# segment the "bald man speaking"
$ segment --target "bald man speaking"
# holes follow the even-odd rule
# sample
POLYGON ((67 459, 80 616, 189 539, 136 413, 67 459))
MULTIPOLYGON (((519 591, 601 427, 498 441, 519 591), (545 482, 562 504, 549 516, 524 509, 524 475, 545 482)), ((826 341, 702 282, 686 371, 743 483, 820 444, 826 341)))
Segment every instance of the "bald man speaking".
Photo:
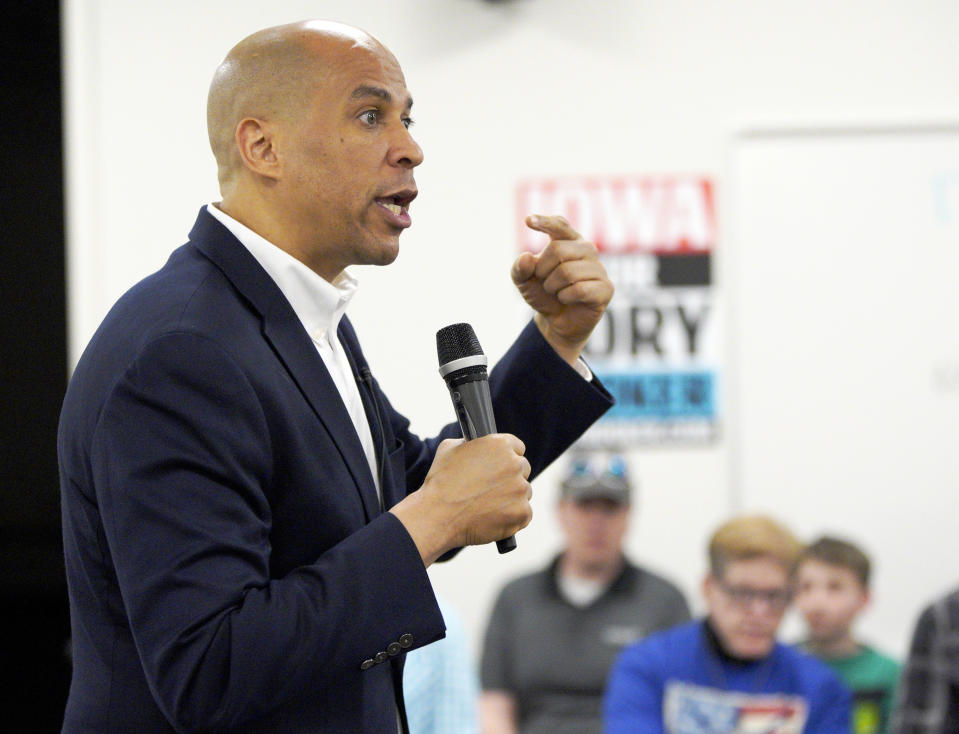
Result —
MULTIPOLYGON (((222 199, 201 209, 186 244, 175 250, 163 268, 130 289, 107 315, 77 365, 64 401, 58 435, 65 552, 71 607, 74 672, 62 732, 91 734, 172 732, 335 733, 407 731, 400 679, 405 652, 442 638, 445 627, 425 569, 450 549, 502 539, 530 522, 530 477, 556 457, 612 403, 579 354, 612 296, 612 286, 593 248, 559 217, 531 216, 527 224, 550 235, 550 244, 538 255, 524 254, 512 265, 511 278, 532 309, 532 319, 489 376, 499 433, 465 443, 453 423, 431 439, 418 438, 380 389, 345 312, 357 284, 346 268, 358 264, 388 265, 396 258, 417 189, 413 173, 424 157, 409 131, 412 100, 397 60, 383 45, 359 29, 328 22, 305 22, 263 30, 240 42, 217 69, 209 91, 208 124, 222 199)), ((415 329, 423 314, 392 311, 415 329)))

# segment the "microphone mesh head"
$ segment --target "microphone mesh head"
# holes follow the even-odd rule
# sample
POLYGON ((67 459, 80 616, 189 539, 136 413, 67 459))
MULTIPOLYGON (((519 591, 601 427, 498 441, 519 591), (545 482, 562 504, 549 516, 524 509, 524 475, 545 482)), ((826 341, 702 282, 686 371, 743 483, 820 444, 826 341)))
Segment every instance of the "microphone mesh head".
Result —
POLYGON ((457 323, 445 327, 437 331, 436 337, 438 361, 440 367, 454 360, 472 356, 483 355, 483 351, 471 325, 466 323, 457 323))

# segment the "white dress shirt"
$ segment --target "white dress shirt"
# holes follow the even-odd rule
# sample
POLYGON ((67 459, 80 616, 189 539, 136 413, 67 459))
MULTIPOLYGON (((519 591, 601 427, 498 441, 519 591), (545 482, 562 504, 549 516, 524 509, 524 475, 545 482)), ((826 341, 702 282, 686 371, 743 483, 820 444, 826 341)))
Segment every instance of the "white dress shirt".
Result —
POLYGON ((357 281, 344 270, 331 284, 300 261, 220 210, 212 203, 206 209, 242 243, 276 283, 291 305, 299 320, 316 347, 334 382, 353 423, 371 471, 382 508, 382 491, 380 487, 373 439, 356 380, 345 352, 337 336, 337 327, 358 286, 357 281))

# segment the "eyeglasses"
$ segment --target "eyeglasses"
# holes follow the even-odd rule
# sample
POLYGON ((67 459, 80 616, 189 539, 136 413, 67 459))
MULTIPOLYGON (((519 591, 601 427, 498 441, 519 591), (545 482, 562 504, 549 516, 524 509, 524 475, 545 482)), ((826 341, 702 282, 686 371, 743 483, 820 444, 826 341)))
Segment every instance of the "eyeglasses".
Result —
POLYGON ((745 608, 758 601, 762 601, 771 609, 775 611, 781 611, 788 605, 792 597, 792 590, 788 588, 772 589, 768 590, 758 589, 746 586, 735 586, 729 585, 722 581, 718 581, 719 586, 735 605, 745 608))

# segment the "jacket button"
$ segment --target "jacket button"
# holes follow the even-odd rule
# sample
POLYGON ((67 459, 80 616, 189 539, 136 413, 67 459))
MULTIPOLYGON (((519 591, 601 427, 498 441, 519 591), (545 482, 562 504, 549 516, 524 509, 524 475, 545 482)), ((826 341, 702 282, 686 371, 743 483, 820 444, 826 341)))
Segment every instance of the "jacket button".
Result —
POLYGON ((413 642, 413 636, 409 633, 405 633, 399 637, 398 641, 399 645, 403 648, 408 648, 412 646, 413 642))
POLYGON ((387 646, 386 650, 389 656, 394 656, 398 654, 402 649, 401 645, 397 642, 392 642, 387 646))
POLYGON ((373 659, 376 664, 380 664, 386 661, 389 657, 388 653, 384 651, 380 651, 375 655, 373 659))
POLYGON ((376 662, 372 659, 366 659, 360 664, 360 669, 364 671, 372 667, 376 662))

